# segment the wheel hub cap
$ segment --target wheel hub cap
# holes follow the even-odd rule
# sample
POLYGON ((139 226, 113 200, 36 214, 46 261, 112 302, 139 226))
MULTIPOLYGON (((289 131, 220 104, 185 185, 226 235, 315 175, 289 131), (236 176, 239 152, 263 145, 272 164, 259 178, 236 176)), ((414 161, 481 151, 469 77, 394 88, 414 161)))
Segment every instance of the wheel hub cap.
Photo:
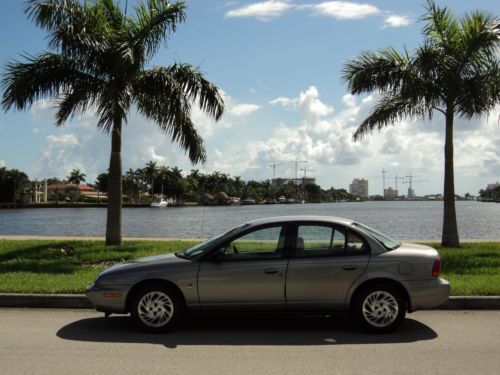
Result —
POLYGON ((142 322, 148 326, 155 327, 159 327, 163 326, 169 322, 174 312, 174 307, 172 301, 167 294, 159 291, 153 291, 144 295, 140 300, 138 306, 138 314, 142 322))
POLYGON ((398 303, 393 295, 385 291, 375 291, 368 295, 363 302, 362 307, 363 316, 368 323, 376 327, 385 327, 393 323, 397 318, 399 311, 398 303))

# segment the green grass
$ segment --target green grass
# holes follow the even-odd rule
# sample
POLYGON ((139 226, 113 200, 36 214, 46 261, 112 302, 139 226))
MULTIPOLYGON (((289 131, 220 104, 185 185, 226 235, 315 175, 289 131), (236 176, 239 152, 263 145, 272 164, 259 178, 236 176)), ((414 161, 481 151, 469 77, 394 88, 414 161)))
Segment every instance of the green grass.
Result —
POLYGON ((486 243, 464 243, 460 249, 446 248, 441 248, 438 244, 430 245, 439 250, 442 260, 442 277, 450 281, 452 295, 500 295, 500 243, 496 242, 488 242, 486 243))
MULTIPOLYGON (((82 293, 85 286, 91 283, 100 272, 111 264, 144 256, 174 252, 193 246, 197 242, 179 241, 126 241, 122 247, 107 247, 100 241, 5 240, 0 240, 0 293, 82 293)), ((500 295, 500 243, 465 243, 461 249, 440 248, 436 243, 431 245, 439 250, 443 263, 443 277, 451 281, 452 295, 500 295)))
POLYGON ((103 241, 80 241, 24 240, 0 240, 0 293, 83 293, 85 286, 93 282, 98 274, 111 264, 144 256, 174 252, 191 247, 196 242, 182 241, 158 241, 154 242, 144 241, 126 241, 122 247, 105 247, 103 241))

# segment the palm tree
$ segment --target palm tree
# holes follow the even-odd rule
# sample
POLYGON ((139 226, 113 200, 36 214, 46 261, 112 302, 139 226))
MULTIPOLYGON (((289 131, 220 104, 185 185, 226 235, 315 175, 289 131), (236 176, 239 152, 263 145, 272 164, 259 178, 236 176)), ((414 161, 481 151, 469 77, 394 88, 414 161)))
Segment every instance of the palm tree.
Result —
POLYGON ((352 95, 373 92, 380 93, 381 97, 369 115, 360 125, 354 134, 355 141, 374 129, 380 129, 404 118, 431 119, 436 112, 445 116, 445 146, 444 207, 442 241, 443 246, 460 247, 455 208, 453 131, 455 114, 460 118, 471 119, 490 112, 500 101, 500 72, 498 56, 500 29, 499 19, 478 10, 459 19, 455 18, 447 7, 440 7, 430 0, 426 4, 426 12, 422 19, 425 23, 423 44, 410 55, 406 48, 402 54, 393 48, 365 52, 360 56, 346 63, 342 74, 352 95))
POLYGON ((146 165, 145 169, 144 170, 151 184, 151 197, 153 197, 154 193, 154 181, 158 171, 157 163, 153 161, 149 161, 146 165))
POLYGON ((161 183, 161 194, 163 197, 164 193, 164 184, 166 179, 168 179, 169 169, 169 167, 161 165, 158 169, 158 175, 160 179, 161 183))
POLYGON ((199 69, 188 64, 178 63, 165 67, 146 68, 155 54, 170 34, 176 31, 177 24, 186 20, 184 1, 172 2, 165 0, 145 0, 137 2, 134 15, 125 15, 114 0, 96 0, 81 2, 77 0, 28 0, 26 10, 27 15, 36 25, 49 31, 49 51, 35 56, 25 55, 25 62, 12 61, 8 64, 3 78, 4 88, 2 105, 5 111, 13 107, 19 110, 28 109, 37 99, 57 99, 56 125, 61 127, 71 115, 95 108, 98 128, 111 134, 111 148, 106 236, 106 244, 121 244, 121 201, 122 197, 121 170, 121 142, 124 123, 133 105, 140 114, 156 123, 163 132, 184 149, 193 163, 204 162, 206 157, 203 141, 190 117, 192 104, 196 101, 201 109, 217 121, 221 118, 224 108, 223 100, 217 87, 205 79, 199 69))
POLYGON ((79 169, 73 169, 70 173, 70 174, 67 178, 68 182, 76 184, 77 188, 78 189, 81 182, 85 182, 86 174, 82 173, 79 169))

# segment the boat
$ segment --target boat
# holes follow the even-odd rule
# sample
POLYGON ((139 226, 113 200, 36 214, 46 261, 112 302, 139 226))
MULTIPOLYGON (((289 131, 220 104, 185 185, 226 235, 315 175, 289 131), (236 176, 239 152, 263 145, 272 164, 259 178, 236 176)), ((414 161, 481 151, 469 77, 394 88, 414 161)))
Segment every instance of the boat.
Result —
POLYGON ((286 201, 286 197, 282 195, 282 196, 279 197, 278 200, 279 203, 285 203, 286 201))
POLYGON ((162 196, 158 196, 156 197, 155 197, 151 204, 151 207, 161 208, 165 208, 168 206, 169 202, 162 196))

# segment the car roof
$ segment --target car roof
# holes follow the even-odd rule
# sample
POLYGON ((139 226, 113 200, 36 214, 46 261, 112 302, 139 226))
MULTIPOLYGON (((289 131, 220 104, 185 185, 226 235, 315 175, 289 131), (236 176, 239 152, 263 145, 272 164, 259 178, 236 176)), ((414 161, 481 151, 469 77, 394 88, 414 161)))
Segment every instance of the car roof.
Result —
POLYGON ((330 216, 312 215, 294 215, 292 216, 284 216, 270 217, 253 220, 246 223, 250 225, 254 226, 266 224, 281 223, 286 222, 292 222, 309 221, 329 223, 339 224, 346 225, 351 225, 354 221, 350 219, 343 218, 330 216))

